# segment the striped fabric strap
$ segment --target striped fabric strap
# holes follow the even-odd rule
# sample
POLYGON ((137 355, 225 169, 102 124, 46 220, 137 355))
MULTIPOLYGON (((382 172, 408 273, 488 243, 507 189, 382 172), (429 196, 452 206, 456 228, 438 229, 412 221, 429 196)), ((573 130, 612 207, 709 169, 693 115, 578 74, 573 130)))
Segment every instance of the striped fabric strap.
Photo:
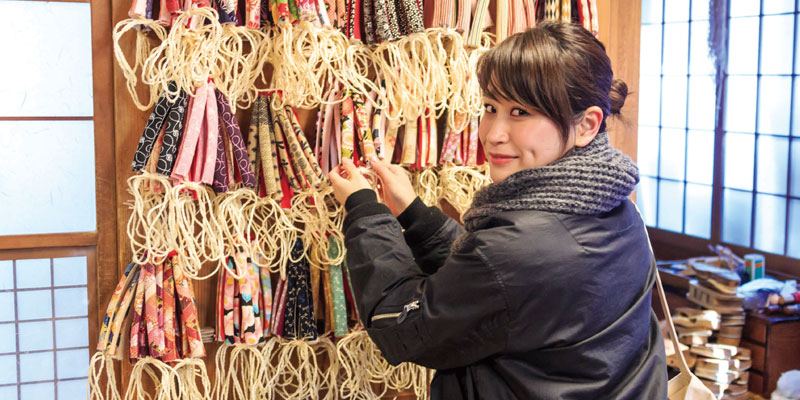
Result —
POLYGON ((561 0, 561 21, 563 22, 570 23, 571 21, 571 6, 572 0, 561 0))
POLYGON ((509 0, 497 0, 496 19, 496 43, 500 43, 508 37, 509 31, 509 0))
POLYGON ((419 118, 409 118, 405 126, 403 143, 401 157, 401 165, 408 166, 416 164, 417 154, 418 119, 419 118))
POLYGON ((522 1, 525 8, 526 24, 528 28, 536 27, 536 10, 539 4, 539 0, 533 0, 531 1, 522 1))
POLYGON ((454 10, 453 12, 457 15, 455 26, 456 30, 460 32, 463 36, 468 37, 470 34, 470 25, 472 17, 472 0, 453 0, 454 10))
POLYGON ((527 17, 524 2, 523 0, 513 0, 512 6, 513 5, 511 13, 512 20, 511 22, 509 35, 516 33, 523 32, 528 28, 527 17))
POLYGON ((586 0, 590 2, 591 24, 591 31, 595 37, 598 37, 599 33, 598 13, 597 6, 597 0, 586 0))
POLYGON ((481 35, 483 31, 485 19, 487 17, 489 0, 478 0, 478 2, 469 32, 467 43, 467 47, 478 47, 481 41, 481 35))
POLYGON ((431 166, 436 165, 437 161, 438 151, 438 141, 437 122, 435 116, 435 112, 431 111, 430 115, 427 116, 428 125, 429 147, 427 155, 426 165, 431 166))
POLYGON ((591 16, 589 8, 589 0, 578 0, 579 2, 578 8, 579 14, 579 22, 586 30, 591 32, 591 16))

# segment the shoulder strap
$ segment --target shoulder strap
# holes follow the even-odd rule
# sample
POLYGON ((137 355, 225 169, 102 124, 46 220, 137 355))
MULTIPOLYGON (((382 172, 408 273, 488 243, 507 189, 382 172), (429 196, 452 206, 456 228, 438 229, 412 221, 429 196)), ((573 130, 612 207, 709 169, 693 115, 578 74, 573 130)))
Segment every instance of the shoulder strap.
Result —
MULTIPOLYGON (((680 346, 670 311, 657 267, 656 268, 655 274, 656 276, 656 286, 659 294, 661 305, 669 327, 669 334, 671 337, 675 351, 678 355, 679 362, 679 366, 681 373, 691 374, 691 371, 680 349, 680 346)), ((656 261, 646 226, 643 222, 644 229, 651 255, 651 265, 656 266, 656 261)), ((641 212, 634 202, 633 204, 641 218, 641 212)))

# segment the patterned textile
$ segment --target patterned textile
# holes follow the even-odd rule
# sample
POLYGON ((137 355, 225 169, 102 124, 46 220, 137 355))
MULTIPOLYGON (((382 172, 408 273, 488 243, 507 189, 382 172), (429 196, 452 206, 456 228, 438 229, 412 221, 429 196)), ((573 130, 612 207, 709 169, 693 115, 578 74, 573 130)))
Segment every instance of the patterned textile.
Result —
MULTIPOLYGON (((334 337, 340 337, 347 334, 347 316, 342 267, 341 265, 329 265, 329 274, 331 287, 333 306, 333 315, 328 318, 333 318, 334 328, 334 337)), ((337 242, 332 235, 329 239, 329 249, 328 258, 335 258, 341 250, 341 243, 337 242)))
POLYGON ((157 278, 156 266, 149 263, 142 266, 144 273, 144 321, 146 325, 147 338, 149 355, 158 358, 162 357, 165 349, 163 329, 163 323, 160 323, 159 316, 162 305, 162 299, 158 297, 157 278))
POLYGON ((183 139, 181 140, 177 157, 174 164, 171 175, 172 178, 180 181, 185 181, 189 180, 189 174, 192 163, 194 159, 204 118, 204 114, 207 101, 207 88, 205 84, 196 90, 196 95, 190 99, 187 120, 184 127, 183 139))
MULTIPOLYGON (((150 115, 136 149, 132 163, 133 170, 137 171, 141 171, 147 163, 152 152, 153 146, 161 132, 164 125, 164 122, 171 110, 179 104, 180 99, 173 103, 168 100, 166 91, 160 97, 150 115)), ((177 90, 175 82, 169 82, 169 89, 172 91, 177 90)))
POLYGON ((217 103, 219 114, 228 135, 229 141, 232 147, 236 165, 243 181, 244 185, 251 188, 255 188, 256 182, 254 174, 252 170, 249 166, 249 161, 245 144, 244 139, 226 98, 223 93, 217 90, 216 95, 217 103))
POLYGON ((206 355, 200 332, 196 303, 191 282, 185 275, 180 267, 175 265, 173 269, 173 273, 175 281, 175 286, 178 300, 180 323, 185 331, 182 341, 189 344, 183 347, 183 352, 182 357, 200 358, 206 355))
POLYGON ((354 124, 354 103, 352 98, 349 93, 345 93, 344 100, 341 104, 341 130, 342 134, 341 143, 341 159, 346 159, 354 160, 354 147, 355 143, 354 124))
POLYGON ((404 129, 403 142, 401 157, 401 165, 410 166, 416 162, 417 154, 418 119, 414 118, 408 119, 404 129))
MULTIPOLYGON (((102 351, 105 350, 106 354, 120 359, 122 355, 122 349, 120 346, 124 334, 122 331, 123 326, 128 317, 131 304, 135 295, 135 289, 137 284, 139 273, 139 269, 137 265, 125 279, 126 285, 125 290, 121 299, 118 304, 115 311, 107 333, 107 340, 108 344, 106 349, 97 349, 102 351)), ((102 342, 97 344, 100 348, 102 342)))
POLYGON ((135 296, 133 304, 133 310, 129 346, 129 354, 132 362, 147 355, 146 331, 143 338, 141 333, 142 329, 146 325, 144 321, 144 277, 145 275, 143 269, 140 269, 139 278, 136 285, 135 296), (144 348, 139 347, 143 344, 144 348))
POLYGON ((273 315, 273 320, 271 324, 273 327, 273 333, 278 336, 284 337, 284 331, 283 327, 284 323, 284 317, 286 306, 286 299, 287 285, 288 281, 284 279, 280 279, 277 288, 273 304, 275 305, 276 309, 273 315))
POLYGON ((299 123, 297 115, 291 107, 287 105, 285 108, 285 112, 290 123, 301 150, 310 167, 310 174, 315 185, 326 179, 320 167, 315 154, 312 150, 308 141, 299 123))
POLYGON ((369 113, 367 108, 364 104, 364 100, 362 95, 358 93, 354 93, 352 97, 355 110, 356 124, 356 131, 358 135, 358 139, 360 143, 361 153, 364 159, 368 160, 375 156, 376 154, 372 137, 371 127, 369 121, 369 113))
POLYGON ((165 351, 162 360, 166 362, 173 361, 179 358, 176 346, 176 332, 175 328, 176 308, 176 297, 173 269, 174 269, 172 259, 168 259, 164 264, 163 273, 163 284, 162 288, 163 304, 163 324, 165 343, 165 351))
POLYGON ((266 97, 259 96, 254 105, 254 111, 257 128, 257 140, 263 179, 266 189, 267 196, 271 196, 278 191, 280 186, 278 165, 274 162, 273 158, 278 156, 274 152, 272 141, 270 114, 268 108, 266 97))
POLYGON ((170 108, 167 118, 166 126, 163 138, 161 150, 158 160, 156 171, 161 174, 170 176, 178 151, 178 147, 180 143, 183 129, 183 125, 187 112, 187 96, 185 92, 181 90, 174 106, 170 108))
POLYGON ((219 23, 230 23, 237 24, 237 11, 236 2, 230 2, 230 6, 228 0, 212 0, 211 3, 216 10, 218 11, 219 15, 219 23))
POLYGON ((110 326, 114 318, 114 316, 118 308, 117 306, 122 298, 125 291, 130 285, 133 276, 132 272, 135 267, 138 271, 138 266, 132 263, 126 267, 123 273, 123 276, 116 287, 109 302, 105 316, 99 333, 97 350, 104 350, 106 346, 112 339, 109 335, 111 334, 110 330, 110 326))
MULTIPOLYGON (((261 311, 263 335, 261 341, 265 341, 270 332, 271 327, 272 307, 272 293, 270 276, 268 268, 262 268, 254 267, 258 270, 261 286, 261 311)), ((261 257, 263 260, 263 256, 257 254, 257 257, 261 257)))
POLYGON ((277 100, 273 100, 273 97, 278 95, 273 93, 269 101, 273 120, 273 141, 275 144, 278 161, 291 188, 296 191, 301 190, 301 183, 304 183, 303 180, 295 176, 295 171, 291 165, 286 143, 284 138, 287 134, 282 126, 282 120, 286 118, 282 108, 273 106, 277 100))
MULTIPOLYGON (((283 336, 292 339, 317 340, 316 322, 312 305, 312 295, 310 289, 310 274, 308 261, 304 258, 298 262, 290 262, 287 271, 286 301, 283 331, 283 336)), ((298 238, 292 250, 291 259, 297 259, 301 257, 303 250, 302 240, 298 238)))
POLYGON ((260 166, 259 161, 259 149, 260 147, 258 142, 259 138, 258 133, 259 119, 260 117, 258 113, 257 106, 254 104, 248 131, 247 139, 246 143, 247 145, 248 159, 250 164, 250 168, 254 173, 257 184, 256 188, 258 188, 260 166))
POLYGON ((362 4, 362 10, 364 28, 363 37, 364 42, 368 44, 373 44, 377 42, 376 38, 374 22, 373 7, 373 1, 364 1, 362 4))
MULTIPOLYGON (((222 272, 223 278, 223 330, 225 339, 225 343, 230 345, 237 343, 238 337, 235 326, 234 318, 235 306, 235 289, 236 283, 234 277, 225 271, 222 272)), ((228 268, 234 269, 233 260, 229 258, 227 262, 228 268)))
MULTIPOLYGON (((217 143, 217 153, 214 173, 213 184, 212 186, 215 193, 220 193, 227 192, 229 187, 228 160, 226 154, 224 138, 221 134, 217 143)), ((219 120, 219 131, 222 132, 222 122, 219 120)))

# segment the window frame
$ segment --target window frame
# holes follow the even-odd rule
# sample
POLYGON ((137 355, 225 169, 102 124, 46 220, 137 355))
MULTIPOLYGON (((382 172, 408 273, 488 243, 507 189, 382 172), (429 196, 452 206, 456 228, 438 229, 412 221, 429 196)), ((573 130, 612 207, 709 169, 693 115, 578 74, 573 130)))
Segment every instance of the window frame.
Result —
MULTIPOLYGON (((86 120, 93 121, 94 147, 96 230, 91 232, 79 232, 0 236, 0 260, 14 260, 63 257, 78 255, 87 257, 88 326, 86 330, 89 346, 89 354, 93 353, 101 322, 105 314, 105 301, 109 298, 120 275, 118 256, 116 188, 119 184, 116 174, 115 112, 113 50, 109 39, 112 35, 112 1, 71 0, 27 0, 32 1, 50 1, 76 3, 90 3, 90 15, 92 56, 93 116, 32 116, 0 117, 1 121, 63 121, 86 120)), ((63 380, 53 377, 57 399, 58 382, 63 380)), ((21 384, 17 375, 17 388, 21 384)))
MULTIPOLYGON (((688 235, 654 227, 647 227, 657 257, 664 259, 683 259, 710 253, 709 247, 715 244, 723 244, 739 255, 751 253, 764 254, 767 273, 780 279, 797 279, 800 275, 800 259, 787 256, 789 243, 790 212, 792 171, 792 141, 800 140, 800 136, 793 136, 792 131, 795 89, 793 80, 800 76, 796 73, 798 26, 800 22, 800 9, 795 1, 793 30, 792 67, 791 75, 793 82, 791 92, 788 140, 787 189, 785 200, 787 205, 783 232, 784 242, 783 254, 770 253, 759 249, 722 242, 723 214, 725 141, 725 106, 728 77, 727 59, 716 62, 716 77, 717 90, 715 107, 714 150, 711 210, 711 230, 709 239, 688 235)), ((750 243, 754 244, 756 224, 758 149, 758 111, 759 103, 757 97, 755 113, 756 122, 754 138, 753 188, 750 192, 752 197, 750 221, 750 243)), ((759 1, 759 34, 757 82, 756 91, 758 97, 761 80, 761 59, 763 35, 764 0, 759 1)), ((724 12, 723 26, 725 55, 729 46, 730 2, 727 2, 724 12)), ((686 206, 684 189, 683 222, 685 227, 686 206)), ((662 0, 662 28, 666 4, 666 0, 662 0)), ((688 5, 690 12, 689 22, 691 27, 691 14, 692 0, 688 5)), ((662 29, 662 64, 663 60, 663 27, 662 29)), ((663 70, 660 79, 663 86, 663 70)), ((691 52, 691 41, 687 50, 691 52)), ((690 130, 687 123, 686 132, 690 130)), ((690 75, 687 70, 687 80, 690 75)))

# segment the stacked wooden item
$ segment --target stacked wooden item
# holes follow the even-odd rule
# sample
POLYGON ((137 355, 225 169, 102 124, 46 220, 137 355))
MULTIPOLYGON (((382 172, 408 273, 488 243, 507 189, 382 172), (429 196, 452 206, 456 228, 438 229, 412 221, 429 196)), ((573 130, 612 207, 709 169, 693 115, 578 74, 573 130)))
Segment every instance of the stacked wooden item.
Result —
POLYGON ((695 278, 690 282, 688 299, 701 308, 683 307, 676 308, 674 312, 674 320, 679 339, 687 347, 681 349, 694 373, 721 399, 731 400, 746 399, 749 375, 748 371, 751 366, 750 350, 739 346, 745 319, 743 298, 736 296, 736 289, 741 283, 739 276, 732 269, 726 259, 717 257, 702 257, 688 260, 686 269, 683 274, 695 278))
POLYGON ((741 283, 740 277, 729 265, 729 261, 723 258, 716 257, 690 258, 685 274, 694 276, 698 282, 691 282, 688 297, 691 301, 707 310, 716 311, 720 317, 719 329, 715 334, 717 343, 739 346, 745 319, 745 312, 743 306, 743 298, 736 295, 736 290, 741 283))

